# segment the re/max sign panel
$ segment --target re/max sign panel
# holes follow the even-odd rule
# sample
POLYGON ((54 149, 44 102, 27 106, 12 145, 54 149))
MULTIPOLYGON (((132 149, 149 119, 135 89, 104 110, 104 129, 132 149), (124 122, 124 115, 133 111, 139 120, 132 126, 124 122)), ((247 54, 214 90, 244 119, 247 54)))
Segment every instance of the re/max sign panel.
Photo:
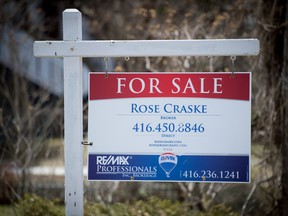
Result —
POLYGON ((232 78, 230 73, 112 73, 106 78, 104 73, 90 73, 89 111, 88 128, 88 140, 94 144, 88 147, 88 180, 122 180, 151 181, 188 181, 229 182, 250 182, 251 111, 251 73, 235 73, 235 77, 232 78))

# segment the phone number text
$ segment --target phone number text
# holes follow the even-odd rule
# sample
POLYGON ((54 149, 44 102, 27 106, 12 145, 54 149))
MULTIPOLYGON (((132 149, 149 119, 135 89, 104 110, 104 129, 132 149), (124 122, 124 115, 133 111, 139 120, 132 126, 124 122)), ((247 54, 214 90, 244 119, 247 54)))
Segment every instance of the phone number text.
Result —
POLYGON ((203 170, 197 170, 193 171, 191 170, 187 170, 183 172, 181 170, 180 175, 180 177, 183 178, 183 177, 187 179, 197 179, 205 181, 205 180, 218 179, 240 179, 240 172, 238 171, 221 171, 203 170))
POLYGON ((159 123, 154 125, 150 123, 136 123, 135 125, 134 123, 132 130, 137 133, 140 132, 148 132, 148 133, 152 132, 166 133, 164 132, 177 133, 203 133, 205 130, 203 123, 159 123))

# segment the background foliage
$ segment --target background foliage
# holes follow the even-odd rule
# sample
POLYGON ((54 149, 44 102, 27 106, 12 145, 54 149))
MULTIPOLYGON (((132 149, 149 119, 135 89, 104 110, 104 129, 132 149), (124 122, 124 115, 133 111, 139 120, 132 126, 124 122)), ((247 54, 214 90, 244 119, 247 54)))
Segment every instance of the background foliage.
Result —
MULTIPOLYGON (((139 210, 152 214, 151 210, 160 211, 188 211, 197 209, 198 214, 212 212, 212 208, 219 208, 229 214, 230 210, 245 215, 288 215, 286 205, 288 201, 288 145, 287 134, 288 118, 287 91, 288 87, 287 50, 287 32, 288 8, 286 0, 257 1, 197 0, 171 1, 167 0, 124 1, 78 0, 51 1, 47 0, 29 0, 15 1, 1 0, 0 5, 0 30, 3 30, 5 25, 14 26, 9 36, 14 37, 17 30, 24 30, 36 40, 62 39, 61 23, 63 10, 67 8, 77 8, 82 12, 85 25, 83 39, 116 40, 136 39, 140 40, 159 39, 199 39, 222 38, 259 38, 261 43, 261 53, 255 57, 237 57, 235 64, 235 71, 253 71, 252 148, 252 183, 248 185, 183 183, 167 184, 123 183, 116 182, 106 183, 86 183, 85 201, 96 201, 101 204, 90 205, 88 209, 101 212, 131 212, 137 216, 139 210), (120 203, 133 202, 131 209, 120 203), (162 200, 148 197, 158 195, 162 200), (223 202, 232 208, 223 207, 223 202), (167 203, 174 208, 166 207, 167 203), (117 201, 119 204, 109 205, 117 201)), ((24 196, 26 192, 49 191, 42 196, 52 197, 52 186, 43 188, 46 177, 30 176, 29 167, 55 162, 59 165, 63 165, 63 147, 61 143, 63 131, 63 98, 55 97, 38 85, 32 84, 20 74, 1 65, 0 70, 0 143, 1 147, 0 158, 1 177, 0 182, 0 202, 13 202, 24 196), (37 189, 36 185, 41 185, 41 190, 37 189)), ((112 67, 114 71, 158 71, 162 72, 209 71, 209 59, 205 57, 179 57, 131 58, 127 61, 121 58, 114 58, 112 67)), ((213 71, 231 71, 231 61, 229 57, 213 57, 213 71)), ((93 72, 103 69, 96 63, 104 60, 83 59, 93 72)), ((87 130, 87 103, 83 105, 84 117, 84 135, 87 130)), ((52 185, 61 185, 63 180, 53 178, 52 185)), ((12 63, 21 68, 21 62, 15 57, 12 63)), ((17 54, 17 47, 11 43, 11 47, 17 54)))

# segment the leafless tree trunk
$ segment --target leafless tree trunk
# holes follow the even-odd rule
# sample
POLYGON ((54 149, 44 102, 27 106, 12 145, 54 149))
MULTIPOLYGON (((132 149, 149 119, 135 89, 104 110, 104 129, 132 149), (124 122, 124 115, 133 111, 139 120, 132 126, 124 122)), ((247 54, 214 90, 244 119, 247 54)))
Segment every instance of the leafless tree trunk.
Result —
POLYGON ((266 86, 267 96, 271 98, 270 103, 270 122, 271 127, 268 132, 269 136, 270 148, 276 145, 278 155, 271 155, 272 160, 278 160, 277 156, 281 157, 282 163, 279 161, 280 170, 275 167, 274 172, 275 175, 281 175, 281 187, 282 195, 280 203, 275 203, 276 209, 272 214, 283 215, 288 215, 288 211, 287 207, 288 201, 288 150, 287 129, 288 125, 287 114, 287 77, 288 73, 287 62, 288 56, 287 54, 288 50, 287 39, 288 35, 287 26, 287 17, 288 4, 286 0, 278 0, 268 1, 262 0, 262 11, 260 23, 262 27, 262 53, 264 56, 264 65, 266 72, 266 79, 267 81, 266 86))
POLYGON ((288 1, 286 1, 285 9, 286 8, 285 14, 284 47, 283 58, 284 56, 283 62, 282 77, 283 87, 284 111, 283 109, 284 114, 283 119, 284 124, 283 125, 283 132, 284 134, 282 150, 282 196, 283 202, 282 207, 283 211, 283 215, 288 215, 288 210, 287 206, 288 202, 288 136, 287 132, 288 124, 288 1))

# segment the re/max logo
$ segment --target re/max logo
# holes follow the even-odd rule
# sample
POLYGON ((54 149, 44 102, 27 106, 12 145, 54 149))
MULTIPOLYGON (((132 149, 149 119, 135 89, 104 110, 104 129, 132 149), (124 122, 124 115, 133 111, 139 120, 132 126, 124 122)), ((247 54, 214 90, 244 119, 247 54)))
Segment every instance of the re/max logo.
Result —
POLYGON ((115 156, 109 155, 111 156, 97 156, 96 164, 99 165, 129 165, 128 160, 129 156, 115 156))
POLYGON ((163 156, 159 159, 162 161, 175 161, 176 159, 177 158, 173 155, 168 155, 170 156, 166 155, 164 156, 163 156))

